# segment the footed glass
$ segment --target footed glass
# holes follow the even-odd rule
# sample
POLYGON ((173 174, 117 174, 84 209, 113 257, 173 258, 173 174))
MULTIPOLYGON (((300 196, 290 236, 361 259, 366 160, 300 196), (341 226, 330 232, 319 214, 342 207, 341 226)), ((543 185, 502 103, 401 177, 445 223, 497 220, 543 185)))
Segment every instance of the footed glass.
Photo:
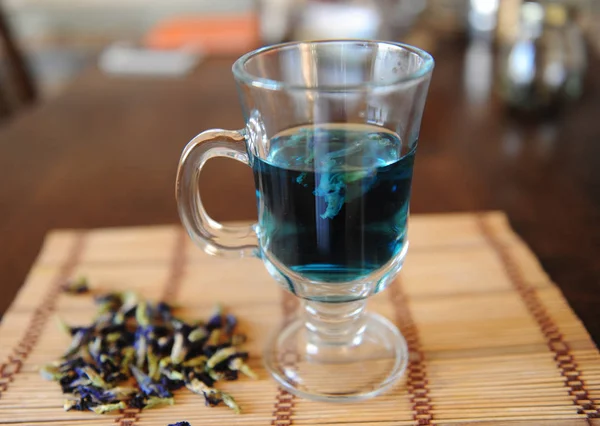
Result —
POLYGON ((408 245, 407 230, 412 173, 422 115, 434 62, 429 54, 417 48, 393 42, 342 40, 292 43, 268 47, 243 55, 233 66, 246 126, 238 131, 215 129, 202 132, 185 147, 178 168, 176 191, 181 220, 194 242, 211 254, 239 257, 254 256, 261 258, 270 274, 283 288, 302 300, 297 318, 280 326, 264 351, 266 367, 279 383, 298 396, 327 401, 350 401, 370 397, 389 389, 404 371, 408 356, 405 340, 395 326, 382 316, 364 311, 368 297, 385 289, 402 268, 408 245), (215 156, 227 156, 250 166, 254 173, 259 223, 246 227, 233 227, 220 224, 207 215, 197 186, 203 163, 215 156))

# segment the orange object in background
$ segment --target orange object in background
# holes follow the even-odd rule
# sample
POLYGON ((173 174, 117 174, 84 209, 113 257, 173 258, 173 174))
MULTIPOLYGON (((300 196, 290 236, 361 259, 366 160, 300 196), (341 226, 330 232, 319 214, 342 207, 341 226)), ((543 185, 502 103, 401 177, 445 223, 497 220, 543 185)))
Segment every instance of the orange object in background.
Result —
POLYGON ((144 41, 146 46, 153 49, 179 49, 183 48, 196 49, 205 54, 214 55, 241 54, 256 48, 260 45, 258 16, 254 14, 234 15, 221 15, 171 18, 161 22, 148 33, 144 41))

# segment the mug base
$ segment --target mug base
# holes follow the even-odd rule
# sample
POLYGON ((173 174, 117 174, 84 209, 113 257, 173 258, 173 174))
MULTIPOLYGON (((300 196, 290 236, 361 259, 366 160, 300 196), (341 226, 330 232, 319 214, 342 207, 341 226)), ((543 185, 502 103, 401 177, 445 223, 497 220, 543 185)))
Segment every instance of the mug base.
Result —
POLYGON ((334 402, 349 402, 362 400, 379 395, 391 389, 402 376, 406 368, 408 357, 406 341, 395 325, 378 314, 366 313, 364 332, 352 343, 343 345, 319 344, 311 340, 303 320, 299 318, 283 326, 270 340, 265 350, 264 359, 266 368, 279 384, 295 395, 312 400, 334 402))

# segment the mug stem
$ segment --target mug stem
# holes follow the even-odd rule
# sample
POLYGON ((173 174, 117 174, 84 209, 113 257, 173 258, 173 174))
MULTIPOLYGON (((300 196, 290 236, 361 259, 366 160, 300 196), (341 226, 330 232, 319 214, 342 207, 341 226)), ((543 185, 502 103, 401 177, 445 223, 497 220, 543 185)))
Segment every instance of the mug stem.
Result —
POLYGON ((302 308, 302 312, 307 333, 308 351, 312 345, 314 351, 319 346, 350 346, 359 345, 362 340, 366 326, 366 319, 365 315, 366 299, 339 303, 329 303, 306 300, 303 301, 302 308))

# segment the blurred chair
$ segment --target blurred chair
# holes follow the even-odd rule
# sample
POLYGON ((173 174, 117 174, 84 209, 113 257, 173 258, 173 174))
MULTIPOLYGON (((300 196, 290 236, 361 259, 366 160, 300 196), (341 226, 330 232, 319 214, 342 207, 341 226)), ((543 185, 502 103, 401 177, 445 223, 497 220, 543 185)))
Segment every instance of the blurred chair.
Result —
POLYGON ((2 46, 2 62, 5 69, 2 74, 2 78, 0 81, 0 119, 11 114, 20 107, 33 103, 37 97, 37 90, 31 73, 25 61, 24 56, 19 47, 8 23, 7 17, 1 5, 0 6, 0 35, 2 46))

